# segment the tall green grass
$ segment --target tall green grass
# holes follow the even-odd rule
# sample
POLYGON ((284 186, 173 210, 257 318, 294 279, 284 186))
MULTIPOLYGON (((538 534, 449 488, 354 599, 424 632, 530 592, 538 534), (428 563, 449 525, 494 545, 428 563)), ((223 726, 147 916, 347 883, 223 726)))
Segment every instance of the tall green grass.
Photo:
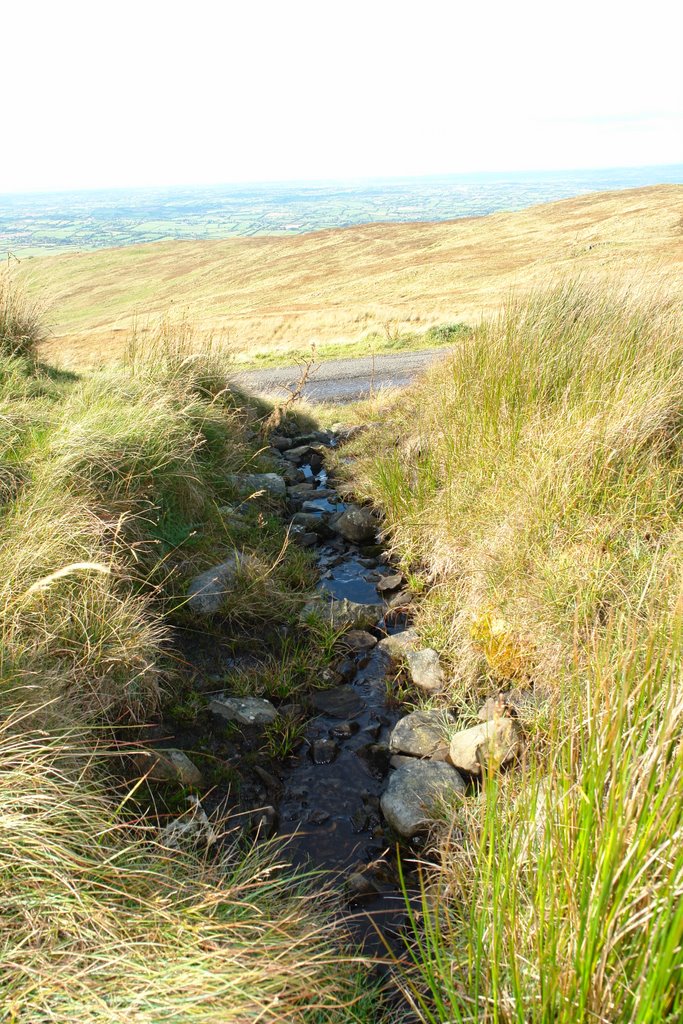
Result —
POLYGON ((520 1024, 638 1024, 679 1021, 683 1015, 683 663, 681 656, 683 541, 683 324, 680 310, 664 299, 567 285, 509 305, 454 346, 454 352, 397 402, 383 405, 373 428, 356 444, 361 458, 352 471, 357 488, 383 508, 387 537, 422 587, 417 619, 424 636, 443 652, 451 668, 447 701, 474 714, 482 697, 517 686, 530 698, 520 714, 527 740, 522 761, 504 775, 487 778, 481 798, 452 809, 424 877, 422 914, 413 916, 412 971, 397 976, 421 1021, 520 1024))

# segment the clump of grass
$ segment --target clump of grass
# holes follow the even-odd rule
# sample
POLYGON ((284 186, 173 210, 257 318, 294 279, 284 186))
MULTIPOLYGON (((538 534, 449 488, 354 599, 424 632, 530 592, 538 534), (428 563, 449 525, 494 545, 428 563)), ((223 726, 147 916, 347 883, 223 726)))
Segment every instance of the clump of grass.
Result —
POLYGON ((29 297, 25 289, 16 282, 7 267, 0 271, 0 354, 4 356, 34 356, 37 346, 47 337, 47 330, 44 319, 44 309, 40 302, 29 297))
POLYGON ((550 764, 531 753, 515 775, 488 778, 483 801, 474 803, 468 816, 458 815, 465 836, 442 841, 438 869, 424 877, 421 921, 413 915, 413 939, 408 948, 413 971, 400 977, 408 999, 426 1022, 510 1022, 582 1024, 602 1019, 617 1024, 656 1024, 680 1020, 683 1011, 683 807, 680 799, 683 776, 683 691, 680 620, 671 636, 671 622, 649 628, 642 650, 634 655, 632 624, 622 623, 592 654, 587 674, 564 679, 565 686, 582 692, 585 710, 582 718, 555 721, 550 738, 554 753, 550 764))
POLYGON ((50 741, 44 733, 18 732, 22 723, 9 721, 0 728, 0 864, 2 948, 0 959, 0 1001, 7 1019, 19 1024, 46 1021, 79 1021, 102 1024, 134 1019, 144 1024, 192 1019, 201 1022, 339 1022, 358 1019, 354 1007, 359 989, 356 966, 337 951, 329 926, 324 935, 312 911, 306 882, 278 870, 272 847, 240 850, 229 845, 217 859, 208 860, 198 852, 164 849, 151 829, 125 821, 123 809, 114 808, 92 776, 91 754, 76 738, 63 735, 50 741))
POLYGON ((409 567, 421 568, 431 591, 421 607, 421 627, 429 640, 450 655, 463 692, 483 683, 501 667, 489 665, 472 624, 486 614, 508 624, 507 633, 530 655, 526 667, 516 663, 515 675, 553 686, 572 658, 577 627, 583 644, 619 610, 643 619, 656 607, 671 607, 681 562, 681 486, 680 435, 683 400, 683 350, 680 312, 667 300, 595 290, 571 284, 523 301, 511 301, 498 318, 481 324, 392 409, 384 410, 384 424, 357 442, 363 457, 355 472, 361 495, 372 497, 384 510, 388 534, 409 567))

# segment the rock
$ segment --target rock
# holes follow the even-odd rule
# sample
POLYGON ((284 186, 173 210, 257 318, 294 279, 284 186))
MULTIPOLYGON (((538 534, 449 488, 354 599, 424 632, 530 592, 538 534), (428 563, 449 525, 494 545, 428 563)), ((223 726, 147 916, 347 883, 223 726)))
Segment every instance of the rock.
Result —
POLYGON ((315 546, 319 540, 318 534, 313 532, 304 532, 298 528, 293 528, 290 534, 291 540, 300 547, 305 548, 310 548, 315 546))
POLYGON ((379 892, 379 888, 371 878, 363 872, 355 871, 350 874, 347 879, 347 886, 353 896, 367 896, 375 894, 379 892))
POLYGON ((316 764, 331 764, 335 759, 339 749, 337 744, 332 738, 321 738, 314 741, 311 751, 312 760, 316 764))
POLYGON ((365 630, 353 629, 344 635, 341 642, 344 647, 356 653, 370 651, 377 643, 377 638, 365 630))
POLYGON ((334 736, 340 739, 347 739, 354 735, 358 731, 360 727, 358 723, 353 721, 344 721, 332 727, 331 731, 334 736))
POLYGON ((512 719, 498 718, 457 733, 453 734, 450 741, 450 758, 454 766, 473 775, 481 775, 482 768, 486 769, 490 767, 496 769, 513 759, 521 751, 521 735, 518 727, 512 719))
POLYGON ((409 672, 413 683, 422 690, 429 693, 437 693, 443 690, 445 679, 437 652, 432 649, 428 648, 416 651, 407 651, 406 658, 409 672))
POLYGON ((226 597, 234 591, 238 577, 256 569, 260 563, 252 556, 235 550, 225 561, 204 571, 192 580, 188 589, 187 607, 196 614, 204 616, 215 615, 221 611, 226 597))
POLYGON ((389 609, 396 612, 409 609, 412 605, 414 600, 412 593, 406 589, 392 595, 388 604, 389 609))
POLYGON ((254 494, 264 491, 271 496, 280 499, 286 498, 286 483, 283 477, 275 473, 262 473, 258 474, 229 474, 226 481, 241 494, 254 494))
POLYGON ((254 765, 253 770, 254 772, 266 786, 270 790, 274 792, 279 792, 281 785, 278 779, 260 765, 254 765))
POLYGON ((404 578, 401 573, 390 575, 382 576, 376 585, 376 589, 381 593, 390 592, 398 589, 402 585, 404 578))
POLYGON ((352 602, 345 598, 337 600, 326 600, 326 595, 321 595, 306 603, 300 614, 300 620, 305 623, 313 616, 317 616, 325 623, 329 625, 334 629, 362 629, 375 624, 382 618, 384 609, 382 604, 376 603, 368 604, 352 602))
POLYGON ((318 712, 337 718, 348 719, 359 713, 365 707, 362 699, 351 687, 343 685, 326 690, 316 692, 311 695, 311 703, 318 712))
POLYGON ((389 742, 389 748, 392 754, 407 754, 421 758, 430 757, 441 748, 448 745, 448 728, 456 723, 450 714, 440 711, 415 711, 400 719, 392 731, 389 742))
POLYGON ((297 512, 291 519, 292 526, 302 528, 307 532, 314 532, 322 536, 328 536, 330 531, 324 519, 319 513, 297 512))
POLYGON ((266 839, 271 838, 277 829, 278 817, 276 810, 272 805, 267 805, 252 812, 251 819, 251 826, 257 838, 266 839))
POLYGON ((230 697, 219 695, 211 700, 209 704, 210 711, 226 719, 245 726, 264 725, 273 722, 278 716, 278 712, 271 702, 263 698, 249 697, 230 697))
POLYGON ((419 643, 419 636, 416 630, 412 627, 397 633, 389 635, 380 641, 379 646, 392 660, 399 660, 405 657, 409 651, 419 643))
POLYGON ((309 445, 301 445, 296 447, 291 448, 285 452, 285 458, 289 461, 296 464, 300 464, 305 461, 308 462, 311 456, 316 453, 316 450, 309 445))
POLYGON ((292 447, 293 443, 291 439, 283 436, 277 436, 273 435, 270 439, 270 443, 272 447, 276 448, 280 453, 288 450, 292 447))
POLYGON ((374 540, 377 529, 377 521, 369 508, 361 508, 354 506, 349 506, 334 523, 334 529, 350 542, 358 544, 374 540))
POLYGON ((202 782, 202 773, 183 751, 176 749, 166 749, 162 750, 151 750, 138 753, 134 757, 137 768, 146 775, 149 780, 163 782, 178 782, 183 785, 190 786, 199 786, 202 782))
POLYGON ((162 844, 166 847, 172 849, 179 849, 184 846, 196 847, 200 846, 207 847, 215 844, 218 838, 208 818, 196 796, 188 796, 189 809, 184 815, 168 824, 161 830, 160 837, 162 844))
POLYGON ((381 798, 381 808, 388 824, 403 837, 412 838, 430 823, 436 808, 441 801, 448 801, 465 793, 466 787, 463 779, 453 767, 442 762, 415 761, 411 764, 403 764, 394 771, 381 798))
POLYGON ((309 481, 305 481, 288 487, 287 488, 287 493, 291 500, 291 498, 304 500, 314 493, 315 489, 314 484, 309 481))
POLYGON ((297 468, 290 464, 283 468, 282 476, 287 486, 295 486, 301 483, 305 482, 304 474, 297 468))

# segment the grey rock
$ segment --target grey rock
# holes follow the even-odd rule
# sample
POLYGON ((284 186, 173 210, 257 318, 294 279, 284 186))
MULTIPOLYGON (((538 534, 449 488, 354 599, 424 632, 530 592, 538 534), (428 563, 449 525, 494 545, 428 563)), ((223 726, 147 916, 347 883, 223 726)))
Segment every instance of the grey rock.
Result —
POLYGON ((452 735, 450 742, 450 759, 455 767, 474 775, 480 775, 483 770, 490 768, 497 769, 511 760, 521 751, 521 734, 519 728, 511 718, 497 718, 452 735))
POLYGON ((235 550, 225 561, 204 571, 192 580, 188 589, 187 607, 196 614, 204 616, 215 615, 221 611, 226 597, 233 592, 239 575, 247 573, 258 564, 252 556, 235 550))
POLYGON ((264 725, 273 722, 278 716, 278 712, 271 702, 263 698, 249 697, 229 697, 222 694, 213 698, 209 703, 209 710, 214 713, 226 719, 245 726, 264 725))
POLYGON ((352 602, 345 598, 331 601, 325 599, 325 595, 320 595, 307 603, 300 614, 300 620, 305 623, 312 616, 316 616, 335 629, 363 629, 376 624, 382 617, 384 610, 383 605, 378 603, 367 604, 352 602))
POLYGON ((188 800, 189 808, 187 812, 167 825, 161 830, 160 837, 162 844, 167 848, 173 849, 205 847, 211 846, 217 842, 218 837, 213 829, 207 816, 196 796, 190 796, 188 800))
POLYGON ((304 500, 314 493, 315 489, 314 485, 309 481, 306 481, 287 487, 287 492, 290 498, 298 498, 304 500))
POLYGON ((300 547, 305 548, 310 548, 315 546, 319 541, 319 537, 317 533, 313 532, 305 532, 299 528, 293 528, 290 534, 290 539, 300 547))
POLYGON ((398 574, 386 575, 381 577, 377 584, 377 590, 381 593, 389 592, 397 590, 402 585, 404 578, 401 573, 396 573, 398 574))
POLYGON ((367 652, 377 645, 377 639, 373 635, 364 630, 357 629, 353 629, 344 635, 341 642, 344 647, 356 653, 361 652, 367 652))
POLYGON ((317 451, 309 445, 301 445, 291 448, 285 452, 285 458, 289 461, 298 464, 308 460, 317 451))
POLYGON ((326 536, 330 532, 323 517, 319 514, 300 511, 296 513, 292 517, 291 522, 293 527, 299 527, 303 528, 305 532, 314 532, 322 536, 326 536))
POLYGON ((305 481, 304 474, 296 467, 290 464, 284 467, 282 472, 282 476, 287 486, 294 486, 305 481))
POLYGON ((312 759, 314 763, 319 765, 332 763, 335 759, 339 749, 337 744, 332 738, 321 738, 314 741, 311 752, 312 759))
POLYGON ((411 627, 398 633, 390 635, 380 641, 379 646, 392 660, 399 660, 405 658, 408 652, 418 645, 419 641, 418 631, 411 627))
POLYGON ((437 693, 444 689, 445 678, 437 652, 432 649, 428 648, 416 651, 407 651, 406 656, 408 668, 413 684, 422 690, 429 693, 437 693))
POLYGON ((350 505, 334 523, 334 529, 350 542, 358 544, 374 540, 378 526, 377 521, 369 508, 361 508, 350 505))
POLYGON ((283 436, 274 436, 276 435, 270 437, 270 443, 272 447, 276 448, 279 452, 283 452, 292 448, 293 443, 291 439, 283 436))
POLYGON ((347 886, 353 896, 367 896, 375 894, 379 891, 379 888, 369 875, 363 872, 355 871, 350 874, 347 879, 347 886))
POLYGON ((316 692, 311 697, 311 703, 318 712, 337 718, 348 719, 359 713, 364 708, 364 703, 361 697, 350 686, 342 685, 330 689, 316 692))
POLYGON ((160 750, 158 749, 140 752, 133 756, 138 769, 146 775, 149 780, 161 782, 178 782, 183 785, 198 786, 202 783, 202 773, 183 751, 172 748, 160 750))
POLYGON ((414 711, 398 721, 391 734, 389 742, 390 751, 394 754, 405 754, 422 758, 429 757, 442 748, 448 746, 448 730, 456 723, 452 715, 441 711, 414 711))
POLYGON ((286 483, 283 477, 275 473, 260 473, 258 474, 232 474, 227 477, 228 483, 241 494, 254 494, 265 491, 269 496, 281 499, 286 498, 286 483))
POLYGON ((455 797, 464 795, 466 787, 461 775, 448 764, 441 762, 415 761, 411 764, 404 764, 397 768, 390 777, 388 785, 381 798, 381 808, 388 824, 403 837, 412 838, 429 824, 439 803, 451 801, 455 797))
POLYGON ((267 805, 252 812, 251 819, 251 824, 257 838, 263 839, 267 839, 272 837, 277 829, 278 817, 276 810, 272 805, 267 805))

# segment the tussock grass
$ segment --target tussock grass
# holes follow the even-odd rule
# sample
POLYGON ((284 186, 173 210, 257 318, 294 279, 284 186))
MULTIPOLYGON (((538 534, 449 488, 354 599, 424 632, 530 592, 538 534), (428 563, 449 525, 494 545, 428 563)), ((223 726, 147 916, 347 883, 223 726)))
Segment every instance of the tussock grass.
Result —
POLYGON ((514 1023, 674 1022, 683 1015, 683 803, 683 679, 681 649, 683 351, 680 310, 660 296, 600 290, 574 283, 509 304, 498 317, 484 323, 395 405, 377 410, 375 427, 360 439, 359 487, 383 507, 388 537, 423 585, 418 621, 425 637, 444 652, 452 667, 449 703, 475 711, 482 696, 515 686, 536 694, 521 719, 527 736, 524 757, 510 772, 486 779, 481 799, 466 801, 445 816, 433 863, 425 869, 422 917, 413 916, 412 972, 398 978, 421 1021, 514 1023))
POLYGON ((388 533, 409 566, 423 567, 432 588, 423 606, 421 628, 449 656, 463 692, 492 676, 499 682, 524 677, 553 686, 572 658, 577 631, 583 643, 617 609, 645 622, 655 608, 672 609, 681 565, 681 409, 683 405, 683 353, 680 312, 670 302, 568 285, 525 301, 511 301, 498 318, 484 323, 389 412, 379 432, 365 435, 360 487, 383 506, 388 533), (507 666, 484 658, 486 621, 503 635, 510 655, 507 666))
POLYGON ((0 727, 0 1018, 14 1024, 77 1021, 87 1024, 186 1022, 337 1022, 358 1020, 354 1006, 360 992, 354 962, 339 957, 329 925, 324 934, 311 912, 305 883, 279 870, 271 848, 239 850, 228 845, 218 859, 207 860, 198 852, 164 849, 153 830, 125 819, 125 808, 115 808, 92 777, 92 754, 77 736, 48 737, 20 729, 21 722, 9 720, 0 727))
POLYGON ((15 280, 9 268, 0 269, 0 353, 4 356, 27 356, 34 355, 38 345, 46 339, 48 333, 44 321, 44 309, 40 301, 28 295, 26 289, 15 280))

